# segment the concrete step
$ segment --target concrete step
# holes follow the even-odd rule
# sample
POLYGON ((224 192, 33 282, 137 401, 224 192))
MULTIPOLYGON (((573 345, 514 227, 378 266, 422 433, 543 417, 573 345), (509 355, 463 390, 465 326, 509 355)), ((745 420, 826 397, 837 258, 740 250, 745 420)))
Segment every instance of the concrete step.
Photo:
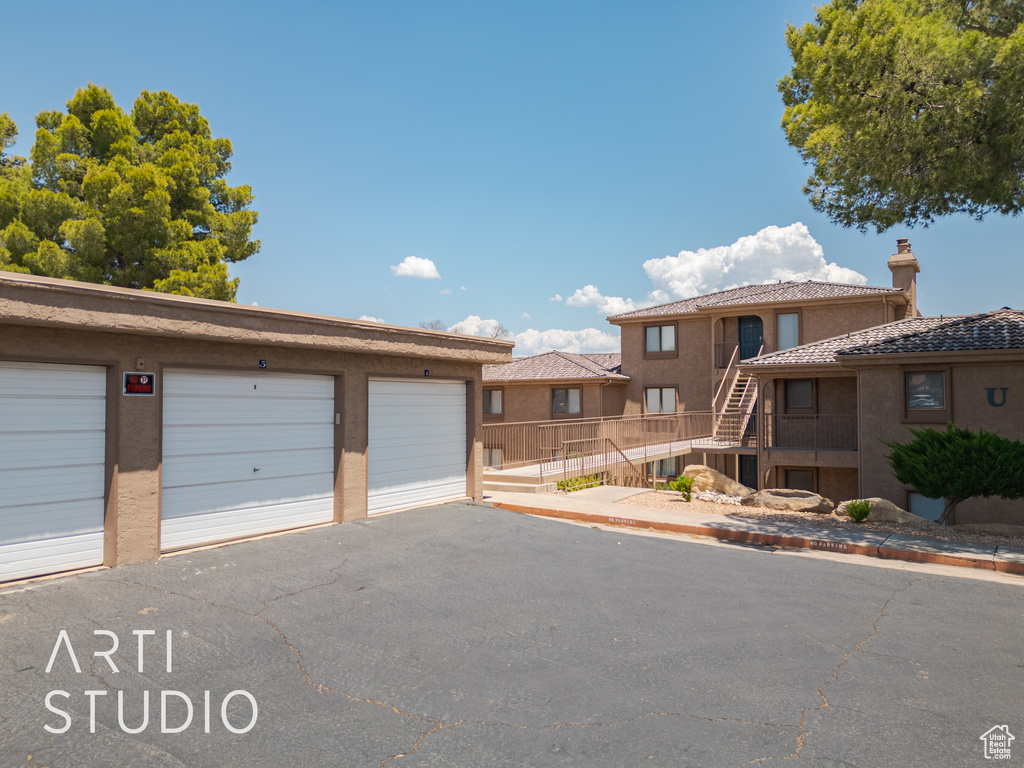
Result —
POLYGON ((539 476, 523 475, 507 475, 485 472, 482 479, 485 483, 490 482, 502 484, 513 484, 530 485, 543 484, 544 482, 539 476))
POLYGON ((483 489, 484 493, 491 492, 517 493, 530 494, 552 493, 556 491, 557 487, 556 483, 541 483, 537 484, 493 482, 484 480, 483 489))

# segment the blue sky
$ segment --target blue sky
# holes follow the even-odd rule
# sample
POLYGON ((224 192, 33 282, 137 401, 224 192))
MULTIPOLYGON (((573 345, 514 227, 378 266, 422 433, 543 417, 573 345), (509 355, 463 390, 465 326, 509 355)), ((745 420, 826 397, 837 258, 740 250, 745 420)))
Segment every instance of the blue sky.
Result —
POLYGON ((241 280, 239 303, 411 325, 434 319, 482 333, 496 320, 515 334, 521 355, 557 346, 584 352, 616 348, 616 331, 603 317, 622 308, 764 279, 849 276, 877 286, 891 284, 886 262, 898 237, 908 237, 921 264, 920 305, 925 314, 952 314, 1023 305, 1022 221, 1015 219, 953 217, 925 229, 896 228, 880 235, 844 230, 813 211, 800 190, 808 172, 778 126, 783 108, 774 84, 791 66, 784 40, 785 22, 800 24, 814 17, 812 2, 481 2, 198 3, 154 4, 113 1, 89 8, 65 2, 9 4, 4 10, 6 75, 0 88, 0 112, 10 112, 22 135, 13 152, 28 155, 37 111, 62 108, 77 88, 91 81, 108 87, 126 110, 141 90, 168 90, 201 108, 216 135, 231 138, 235 154, 229 183, 253 186, 263 251, 231 269, 241 280), (430 260, 440 278, 401 276, 401 264, 423 267, 430 260))

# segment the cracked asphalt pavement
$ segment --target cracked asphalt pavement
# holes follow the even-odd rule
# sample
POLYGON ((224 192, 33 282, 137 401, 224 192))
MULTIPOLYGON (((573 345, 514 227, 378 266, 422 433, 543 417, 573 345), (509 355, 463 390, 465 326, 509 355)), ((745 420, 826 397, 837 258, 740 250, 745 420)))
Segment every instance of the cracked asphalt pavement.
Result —
MULTIPOLYGON (((774 763, 815 766, 986 766, 980 734, 1003 723, 1024 740, 1023 580, 976 580, 906 568, 872 567, 838 558, 786 556, 763 548, 704 545, 682 537, 650 537, 563 523, 461 502, 180 555, 151 562, 0 590, 0 764, 7 766, 87 767, 466 766, 735 766, 774 763)), ((1024 763, 1024 747, 1015 747, 1008 765, 1024 763)))

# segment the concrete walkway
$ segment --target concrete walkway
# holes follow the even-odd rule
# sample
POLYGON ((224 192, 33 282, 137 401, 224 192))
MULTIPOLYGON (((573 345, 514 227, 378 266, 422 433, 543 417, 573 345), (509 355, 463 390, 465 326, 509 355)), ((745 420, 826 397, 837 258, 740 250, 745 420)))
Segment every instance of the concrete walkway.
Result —
POLYGON ((1024 549, 1010 546, 961 543, 925 537, 865 530, 861 531, 765 520, 749 519, 695 512, 644 507, 619 502, 647 490, 602 486, 566 494, 531 495, 499 492, 485 493, 484 501, 498 508, 534 515, 633 528, 673 532, 768 545, 829 551, 839 553, 982 569, 1024 575, 1024 549))

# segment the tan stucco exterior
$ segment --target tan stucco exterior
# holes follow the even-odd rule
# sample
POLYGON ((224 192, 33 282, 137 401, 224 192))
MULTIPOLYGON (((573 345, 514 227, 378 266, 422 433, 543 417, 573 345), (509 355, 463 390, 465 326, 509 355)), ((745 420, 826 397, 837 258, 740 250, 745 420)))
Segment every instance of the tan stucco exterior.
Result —
MULTIPOLYGON (((882 441, 907 441, 912 439, 907 427, 944 429, 947 418, 959 427, 994 432, 1007 439, 1024 440, 1024 351, 1014 350, 1003 352, 970 352, 864 356, 844 359, 844 365, 857 372, 860 434, 860 493, 862 497, 881 496, 907 509, 910 489, 896 479, 885 456, 888 450, 882 441), (949 412, 938 415, 940 420, 922 421, 920 416, 907 416, 904 383, 906 370, 931 370, 947 372, 949 412), (990 403, 989 389, 993 390, 990 403)), ((1005 523, 1024 524, 1024 500, 1011 501, 994 498, 964 501, 957 509, 957 523, 1005 523)))
POLYGON ((609 320, 621 328, 622 372, 631 378, 625 389, 625 414, 635 414, 643 412, 643 394, 646 387, 677 386, 678 410, 710 411, 719 383, 726 374, 730 347, 738 342, 738 318, 753 315, 761 319, 764 333, 764 354, 778 350, 777 315, 791 313, 798 314, 800 345, 901 319, 907 314, 907 297, 899 291, 868 296, 834 298, 826 301, 780 302, 717 307, 684 314, 609 320), (669 324, 676 325, 677 355, 670 357, 649 357, 644 355, 644 326, 669 324))
POLYGON ((335 428, 335 522, 365 517, 367 508, 367 439, 368 381, 374 377, 406 377, 464 381, 467 387, 467 497, 482 499, 481 442, 481 365, 509 361, 512 343, 436 332, 33 277, 0 272, 0 360, 97 365, 107 368, 105 564, 112 566, 155 558, 160 554, 160 490, 163 371, 176 368, 255 372, 264 359, 267 373, 297 373, 333 376, 340 424, 335 428), (157 373, 157 392, 155 397, 124 397, 121 393, 122 372, 141 371, 157 373))
POLYGON ((621 415, 624 385, 619 382, 611 382, 589 379, 560 379, 556 380, 535 380, 523 382, 511 381, 488 381, 483 388, 490 390, 502 390, 503 412, 500 417, 484 415, 485 423, 544 421, 556 419, 591 418, 609 415, 621 415), (553 388, 577 388, 581 390, 581 413, 558 415, 552 413, 552 392, 553 388))

